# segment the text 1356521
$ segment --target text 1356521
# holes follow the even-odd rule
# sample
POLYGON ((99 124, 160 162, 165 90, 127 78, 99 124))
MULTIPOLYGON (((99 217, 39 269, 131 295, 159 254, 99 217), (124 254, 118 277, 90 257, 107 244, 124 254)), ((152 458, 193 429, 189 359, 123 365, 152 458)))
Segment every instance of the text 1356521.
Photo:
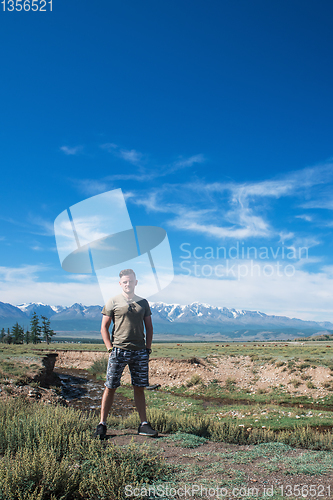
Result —
POLYGON ((3 11, 32 11, 36 12, 37 11, 41 12, 52 11, 52 0, 48 1, 44 0, 4 0, 0 3, 3 5, 3 11))

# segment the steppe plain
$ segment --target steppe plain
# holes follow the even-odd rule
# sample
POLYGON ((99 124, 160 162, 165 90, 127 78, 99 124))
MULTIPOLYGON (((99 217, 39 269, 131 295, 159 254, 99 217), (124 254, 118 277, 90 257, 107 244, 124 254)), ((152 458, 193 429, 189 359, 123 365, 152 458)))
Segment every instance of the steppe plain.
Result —
MULTIPOLYGON (((220 487, 220 498, 333 498, 333 361, 332 356, 333 342, 229 343, 210 343, 154 344, 150 364, 150 384, 161 386, 156 390, 146 392, 151 419, 160 430, 160 438, 151 442, 152 452, 161 454, 167 466, 172 468, 173 473, 158 485, 166 498, 180 498, 178 488, 186 484, 212 489, 193 492, 192 498, 216 498, 220 487), (202 432, 204 421, 229 426, 229 435, 225 430, 221 440, 212 432, 202 432), (164 492, 167 485, 175 490, 164 492)), ((71 344, 53 344, 48 346, 41 344, 34 346, 0 346, 1 387, 0 396, 2 403, 11 398, 24 398, 51 406, 66 405, 56 387, 42 387, 35 375, 42 368, 42 356, 51 352, 58 354, 55 368, 74 369, 102 378, 107 356, 103 345, 71 344)), ((143 447, 147 439, 136 434, 137 418, 135 412, 125 421, 116 415, 110 415, 107 445, 131 446, 131 440, 143 447)), ((119 394, 128 399, 132 397, 129 373, 125 369, 119 394)))

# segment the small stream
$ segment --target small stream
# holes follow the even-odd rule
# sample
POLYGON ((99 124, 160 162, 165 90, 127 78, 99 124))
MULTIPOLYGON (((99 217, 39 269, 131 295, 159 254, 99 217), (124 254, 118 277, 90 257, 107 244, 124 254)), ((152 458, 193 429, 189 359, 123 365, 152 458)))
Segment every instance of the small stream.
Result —
MULTIPOLYGON (((83 411, 100 413, 101 400, 104 389, 104 381, 98 380, 86 370, 58 368, 54 368, 54 372, 60 377, 62 388, 62 396, 67 400, 68 405, 83 411)), ((204 408, 219 405, 237 405, 241 404, 248 405, 253 405, 258 403, 248 400, 208 397, 198 396, 194 394, 190 395, 174 393, 172 390, 168 392, 174 396, 185 397, 202 400, 204 408)), ((116 392, 111 412, 115 416, 126 417, 135 410, 134 401, 116 392)), ((328 411, 333 411, 333 407, 325 404, 323 401, 315 405, 308 403, 302 403, 303 409, 318 409, 328 411)), ((287 402, 280 402, 278 406, 287 407, 300 407, 299 403, 287 402)), ((271 403, 267 402, 266 405, 271 403)))
MULTIPOLYGON (((104 389, 104 381, 98 380, 87 371, 76 369, 55 368, 54 371, 59 377, 61 381, 62 390, 61 394, 70 406, 83 411, 100 413, 101 400, 104 389)), ((112 409, 112 415, 126 417, 135 409, 134 401, 126 397, 121 395, 116 392, 112 409)))

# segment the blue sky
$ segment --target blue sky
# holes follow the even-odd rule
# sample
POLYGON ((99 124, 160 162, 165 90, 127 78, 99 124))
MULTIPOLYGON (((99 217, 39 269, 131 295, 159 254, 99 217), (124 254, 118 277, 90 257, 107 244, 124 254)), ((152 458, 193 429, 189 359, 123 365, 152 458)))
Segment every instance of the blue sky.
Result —
POLYGON ((103 304, 95 276, 71 274, 61 270, 52 223, 63 210, 93 195, 122 188, 133 225, 157 225, 168 232, 175 268, 175 282, 150 300, 186 304, 194 301, 302 318, 333 321, 333 255, 332 232, 333 136, 332 1, 244 1, 118 1, 102 0, 98 2, 53 0, 53 12, 1 12, 2 72, 0 110, 1 122, 0 301, 16 304, 33 301, 66 305, 74 303, 103 304))

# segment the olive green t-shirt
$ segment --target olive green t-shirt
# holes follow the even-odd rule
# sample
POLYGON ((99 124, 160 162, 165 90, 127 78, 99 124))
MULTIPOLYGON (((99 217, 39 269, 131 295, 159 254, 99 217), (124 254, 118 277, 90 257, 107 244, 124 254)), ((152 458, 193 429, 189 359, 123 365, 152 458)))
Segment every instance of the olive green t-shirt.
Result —
POLYGON ((151 311, 147 300, 135 295, 132 299, 127 300, 122 293, 108 300, 101 313, 112 318, 113 324, 111 340, 113 346, 116 347, 131 350, 145 349, 144 318, 151 315, 151 311))

